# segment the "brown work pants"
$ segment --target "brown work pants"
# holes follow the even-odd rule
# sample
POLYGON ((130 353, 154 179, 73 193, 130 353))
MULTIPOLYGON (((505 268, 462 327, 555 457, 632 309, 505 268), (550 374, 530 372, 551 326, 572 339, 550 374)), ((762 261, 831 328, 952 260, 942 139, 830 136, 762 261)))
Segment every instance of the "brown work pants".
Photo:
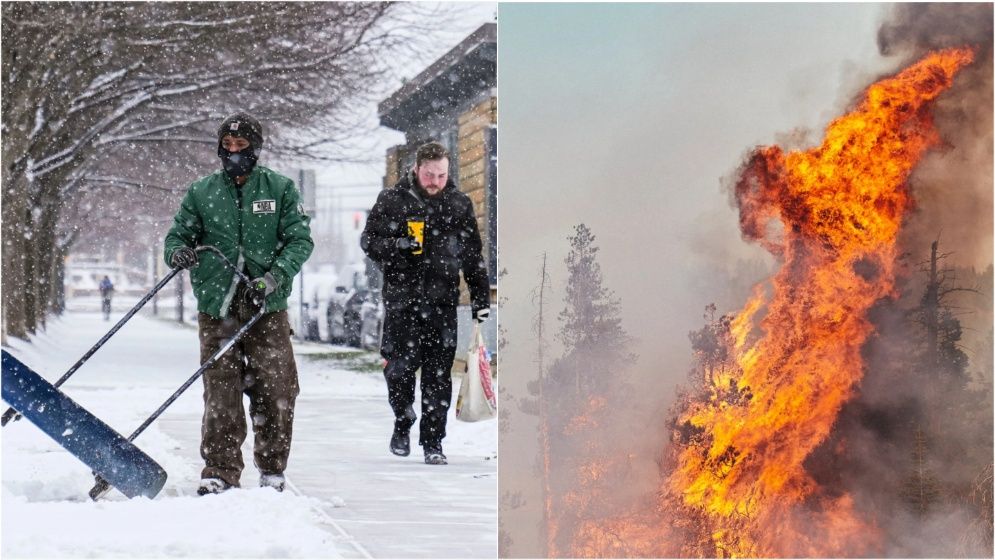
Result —
MULTIPOLYGON (((254 464, 264 474, 283 473, 287 465, 291 442, 295 400, 299 392, 297 373, 290 337, 291 333, 287 311, 267 313, 203 375, 205 409, 203 418, 201 452, 206 465, 202 472, 202 478, 219 478, 238 487, 243 464, 241 448, 247 434, 243 394, 250 398, 250 416, 254 433, 254 464)), ((198 314, 202 364, 252 316, 237 303, 227 319, 216 319, 204 313, 198 314)))

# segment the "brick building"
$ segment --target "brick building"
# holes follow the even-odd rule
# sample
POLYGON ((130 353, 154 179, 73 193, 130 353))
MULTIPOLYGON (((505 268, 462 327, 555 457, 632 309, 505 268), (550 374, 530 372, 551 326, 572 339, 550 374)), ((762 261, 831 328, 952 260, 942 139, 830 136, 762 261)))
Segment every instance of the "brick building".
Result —
POLYGON ((483 25, 395 92, 377 106, 381 125, 405 133, 405 143, 387 149, 384 188, 392 187, 413 165, 417 146, 431 140, 440 141, 451 152, 450 173, 461 190, 469 196, 474 204, 491 278, 492 300, 496 302, 497 248, 497 172, 496 23, 483 25))

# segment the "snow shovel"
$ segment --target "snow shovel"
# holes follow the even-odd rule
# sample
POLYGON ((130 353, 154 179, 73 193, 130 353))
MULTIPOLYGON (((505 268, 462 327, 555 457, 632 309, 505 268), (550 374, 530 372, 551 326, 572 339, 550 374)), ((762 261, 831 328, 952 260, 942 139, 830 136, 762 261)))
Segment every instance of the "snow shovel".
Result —
MULTIPOLYGON (((174 268, 125 315, 61 377, 52 385, 55 389, 63 384, 99 349, 153 297, 182 269, 174 268)), ((12 420, 17 421, 22 417, 14 408, 10 406, 0 418, 0 426, 5 426, 12 420)))
MULTIPOLYGON (((176 391, 126 439, 130 444, 154 421, 192 384, 223 355, 241 339, 248 331, 265 313, 265 302, 261 302, 259 311, 254 315, 222 346, 176 391)), ((97 474, 95 474, 95 486, 89 491, 89 495, 93 501, 97 501, 111 491, 112 483, 97 474)), ((226 264, 233 269, 242 281, 251 286, 251 279, 234 265, 217 249, 211 246, 200 246, 197 250, 210 250, 216 253, 226 264)))
POLYGON ((103 473, 129 498, 139 496, 154 498, 165 484, 168 473, 150 457, 101 420, 85 409, 6 351, 2 351, 2 398, 61 446, 94 471, 103 473))

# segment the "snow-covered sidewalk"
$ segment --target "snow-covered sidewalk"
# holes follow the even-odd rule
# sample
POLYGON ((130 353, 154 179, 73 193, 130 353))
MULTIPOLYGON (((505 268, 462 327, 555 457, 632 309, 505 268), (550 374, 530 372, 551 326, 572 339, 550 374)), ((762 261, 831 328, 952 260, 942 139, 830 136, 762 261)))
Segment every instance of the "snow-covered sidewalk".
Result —
MULTIPOLYGON (((496 558, 497 552, 497 422, 466 424, 450 418, 445 445, 449 466, 426 466, 416 445, 410 458, 394 457, 386 449, 393 422, 376 356, 327 345, 295 343, 301 386, 295 417, 294 441, 288 471, 289 493, 257 488, 258 474, 251 461, 251 431, 242 452, 246 462, 241 488, 218 496, 197 497, 195 492, 202 463, 198 452, 202 406, 201 383, 196 383, 135 442, 170 474, 164 490, 154 499, 127 499, 116 491, 97 504, 85 495, 94 482, 89 469, 25 420, 2 429, 2 557, 19 557, 248 557, 496 558)), ((127 436, 198 368, 197 329, 139 314, 62 387, 70 397, 127 436)), ((50 381, 57 379, 121 316, 119 312, 106 323, 97 312, 68 312, 29 344, 13 338, 6 349, 50 381)), ((411 440, 417 443, 417 426, 411 440)))

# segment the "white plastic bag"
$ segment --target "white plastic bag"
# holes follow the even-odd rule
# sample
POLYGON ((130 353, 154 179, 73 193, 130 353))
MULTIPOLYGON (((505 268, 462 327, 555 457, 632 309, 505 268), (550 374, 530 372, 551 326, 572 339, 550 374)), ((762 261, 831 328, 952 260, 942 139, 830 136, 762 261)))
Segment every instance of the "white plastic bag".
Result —
POLYGON ((468 422, 473 422, 490 419, 496 417, 496 399, 491 382, 490 361, 490 355, 485 346, 479 325, 475 322, 473 335, 467 357, 467 369, 459 391, 455 414, 457 419, 468 422))

